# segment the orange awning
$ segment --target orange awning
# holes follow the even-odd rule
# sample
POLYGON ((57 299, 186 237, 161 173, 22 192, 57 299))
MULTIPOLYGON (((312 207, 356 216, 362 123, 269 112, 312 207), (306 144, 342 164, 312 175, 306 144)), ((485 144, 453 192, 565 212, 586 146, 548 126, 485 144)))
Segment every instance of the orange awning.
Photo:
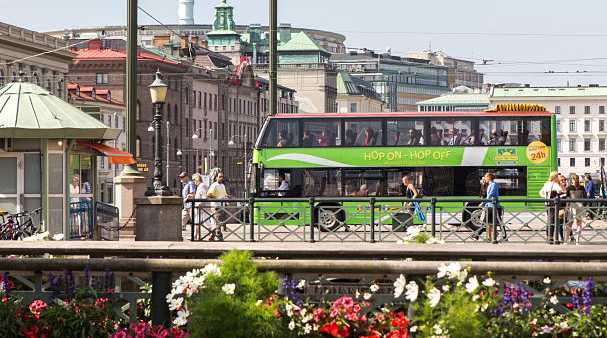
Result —
POLYGON ((84 142, 78 141, 79 145, 88 147, 108 157, 111 164, 117 165, 121 164, 124 165, 128 165, 135 164, 136 162, 132 154, 117 149, 104 144, 96 143, 84 142))

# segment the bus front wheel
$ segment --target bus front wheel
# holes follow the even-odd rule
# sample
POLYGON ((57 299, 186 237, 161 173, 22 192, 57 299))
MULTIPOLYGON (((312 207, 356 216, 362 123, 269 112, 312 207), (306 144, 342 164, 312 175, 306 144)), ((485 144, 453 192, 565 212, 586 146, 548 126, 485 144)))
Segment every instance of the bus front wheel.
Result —
POLYGON ((345 224, 345 212, 340 205, 319 205, 315 207, 314 218, 314 225, 318 227, 322 232, 329 231, 335 231, 340 227, 345 224))

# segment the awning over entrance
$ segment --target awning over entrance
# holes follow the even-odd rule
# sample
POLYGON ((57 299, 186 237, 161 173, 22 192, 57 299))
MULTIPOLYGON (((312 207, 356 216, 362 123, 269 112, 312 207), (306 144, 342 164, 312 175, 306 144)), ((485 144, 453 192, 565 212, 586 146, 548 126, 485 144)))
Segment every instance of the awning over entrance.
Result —
POLYGON ((124 165, 128 165, 135 164, 136 162, 132 154, 117 149, 104 144, 81 141, 77 141, 78 145, 84 148, 88 148, 97 152, 109 158, 111 164, 117 165, 121 164, 124 165))
POLYGON ((93 117, 57 97, 35 84, 24 82, 14 82, 6 85, 0 89, 0 138, 32 138, 112 140, 117 138, 121 131, 107 126, 93 117))

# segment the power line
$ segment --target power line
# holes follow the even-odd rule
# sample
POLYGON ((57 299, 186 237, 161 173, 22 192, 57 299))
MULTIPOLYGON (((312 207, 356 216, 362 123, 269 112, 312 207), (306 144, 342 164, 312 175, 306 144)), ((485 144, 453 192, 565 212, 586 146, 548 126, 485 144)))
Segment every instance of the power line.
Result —
POLYGON ((94 38, 88 40, 80 41, 76 43, 62 47, 32 55, 19 59, 14 60, 9 62, 1 63, 0 64, 1 65, 9 65, 17 63, 26 60, 44 55, 53 53, 73 47, 77 46, 77 45, 89 42, 93 40, 96 40, 98 38, 94 38))
POLYGON ((340 32, 358 34, 389 34, 412 35, 433 35, 456 36, 495 36, 534 37, 586 37, 607 37, 607 34, 603 33, 530 33, 508 32, 448 32, 416 31, 366 31, 344 30, 337 30, 340 32))

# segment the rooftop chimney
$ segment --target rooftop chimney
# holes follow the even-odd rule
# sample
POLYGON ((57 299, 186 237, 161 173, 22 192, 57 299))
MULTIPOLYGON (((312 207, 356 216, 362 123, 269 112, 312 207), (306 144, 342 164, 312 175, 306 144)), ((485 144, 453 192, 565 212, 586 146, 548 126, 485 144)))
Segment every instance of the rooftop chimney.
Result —
POLYGON ((178 25, 194 25, 194 19, 193 15, 194 9, 194 0, 179 0, 178 11, 178 25))

